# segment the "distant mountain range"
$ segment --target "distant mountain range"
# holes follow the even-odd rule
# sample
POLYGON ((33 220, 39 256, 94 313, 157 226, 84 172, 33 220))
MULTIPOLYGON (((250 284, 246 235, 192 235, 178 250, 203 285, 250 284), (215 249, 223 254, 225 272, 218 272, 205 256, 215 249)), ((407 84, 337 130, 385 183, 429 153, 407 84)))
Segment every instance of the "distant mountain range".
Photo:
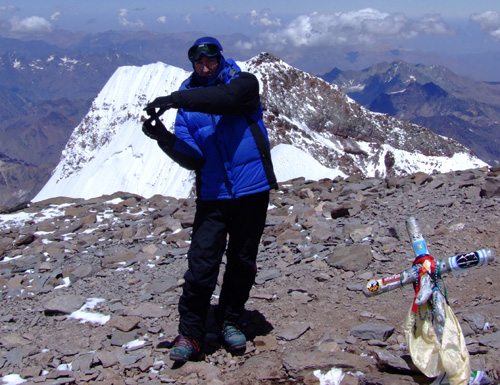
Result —
POLYGON ((337 69, 321 76, 323 79, 338 85, 351 97, 371 111, 385 113, 400 119, 427 127, 439 134, 456 140, 474 151, 477 156, 490 165, 500 165, 500 84, 476 81, 467 77, 460 76, 441 66, 413 65, 401 62, 391 63, 380 63, 360 71, 341 71, 337 69))
MULTIPOLYGON (((94 36, 74 36, 67 34, 54 34, 53 41, 47 42, 0 38, 0 206, 9 206, 32 199, 44 185, 61 158, 61 152, 75 129, 96 107, 92 103, 117 69, 126 66, 140 66, 160 60, 174 66, 186 65, 185 48, 196 36, 190 35, 168 37, 157 34, 116 32, 112 31, 94 36)), ((393 145, 399 134, 393 134, 389 128, 384 134, 376 129, 377 125, 358 119, 369 112, 349 102, 343 102, 343 92, 334 92, 316 77, 294 69, 283 72, 299 77, 307 76, 306 85, 293 85, 292 79, 286 84, 276 80, 272 90, 265 90, 263 100, 269 125, 277 128, 272 145, 292 142, 291 136, 296 135, 297 127, 305 126, 313 131, 327 126, 333 136, 345 138, 345 144, 354 138, 393 145), (288 94, 285 87, 294 87, 294 94, 308 98, 295 100, 277 99, 273 94, 288 94), (338 115, 342 109, 354 111, 352 116, 346 113, 338 115), (297 90, 301 87, 307 89, 307 96, 297 90), (295 108, 291 110, 288 103, 294 103, 295 108)), ((302 146, 326 167, 338 167, 356 173, 365 173, 362 159, 350 159, 346 154, 343 158, 323 146, 321 150, 303 140, 302 146)), ((414 136, 415 126, 403 124, 395 120, 379 117, 390 125, 401 127, 412 132, 409 136, 414 136)), ((484 136, 472 137, 469 145, 482 159, 486 159, 475 144, 485 140, 484 136)), ((422 143, 430 137, 426 134, 412 141, 421 141, 413 147, 425 153, 430 145, 422 143)), ((366 150, 357 145, 343 147, 347 154, 369 154, 366 150)), ((483 93, 464 87, 463 94, 469 93, 481 103, 483 93)), ((432 150, 429 154, 449 155, 455 152, 446 144, 439 152, 432 150)), ((274 57, 280 68, 290 67, 274 57)), ((457 85, 465 78, 456 75, 457 85)), ((495 141, 486 141, 485 146, 495 141)), ((489 115, 483 119, 488 122, 489 115)))
POLYGON ((59 160, 61 152, 74 129, 89 110, 92 101, 116 69, 121 66, 137 64, 137 60, 112 50, 103 55, 77 53, 69 54, 58 48, 44 43, 32 44, 10 39, 0 39, 15 50, 4 53, 0 56, 0 152, 3 156, 0 166, 0 172, 3 178, 0 184, 0 205, 8 205, 31 199, 49 178, 51 172, 59 160), (35 179, 32 172, 24 172, 24 164, 28 164, 30 169, 40 169, 35 179))

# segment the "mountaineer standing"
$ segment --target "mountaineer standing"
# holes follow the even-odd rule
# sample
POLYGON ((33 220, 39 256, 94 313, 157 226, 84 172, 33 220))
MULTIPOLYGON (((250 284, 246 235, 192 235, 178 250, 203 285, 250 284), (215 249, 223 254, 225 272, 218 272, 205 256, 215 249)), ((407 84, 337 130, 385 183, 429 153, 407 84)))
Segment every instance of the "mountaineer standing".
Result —
POLYGON ((170 360, 183 362, 196 359, 200 352, 205 332, 205 322, 224 253, 226 253, 227 263, 215 316, 228 350, 239 351, 246 349, 246 337, 240 329, 239 322, 257 273, 256 258, 261 237, 264 229, 269 201, 269 190, 278 187, 272 164, 267 130, 263 122, 263 111, 260 101, 258 79, 252 74, 243 72, 233 60, 224 58, 221 45, 216 38, 202 37, 194 42, 187 54, 195 72, 183 82, 179 90, 167 96, 158 97, 144 108, 150 117, 143 124, 144 134, 156 140, 163 151, 182 166, 195 171, 197 197, 191 244, 188 253, 188 269, 184 276, 185 280, 178 307, 180 319, 178 335, 170 352, 170 360), (166 130, 160 119, 160 115, 169 108, 178 108, 174 134, 166 130))

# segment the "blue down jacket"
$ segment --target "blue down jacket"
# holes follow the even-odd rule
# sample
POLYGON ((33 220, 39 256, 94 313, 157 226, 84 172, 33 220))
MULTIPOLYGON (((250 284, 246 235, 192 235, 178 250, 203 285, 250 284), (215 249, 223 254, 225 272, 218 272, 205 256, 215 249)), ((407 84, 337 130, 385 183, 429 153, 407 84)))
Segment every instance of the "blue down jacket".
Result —
POLYGON ((267 131, 263 121, 263 112, 259 96, 259 83, 254 75, 241 70, 233 60, 225 58, 224 67, 220 73, 214 86, 200 86, 194 75, 185 80, 178 91, 172 93, 174 108, 178 108, 175 124, 175 136, 171 136, 172 140, 158 143, 163 151, 182 166, 196 171, 196 186, 198 199, 207 200, 236 199, 243 196, 269 190, 277 186, 270 153, 270 146, 267 131))

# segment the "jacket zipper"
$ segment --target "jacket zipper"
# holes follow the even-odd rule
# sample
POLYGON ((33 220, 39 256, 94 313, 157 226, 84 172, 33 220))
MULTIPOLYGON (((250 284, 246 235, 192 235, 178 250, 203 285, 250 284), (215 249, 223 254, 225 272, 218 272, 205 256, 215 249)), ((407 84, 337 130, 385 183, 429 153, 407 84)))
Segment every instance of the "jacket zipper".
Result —
POLYGON ((224 171, 226 175, 225 181, 225 185, 232 199, 233 198, 234 198, 233 186, 229 179, 228 172, 226 168, 226 164, 220 145, 222 145, 222 141, 219 141, 219 139, 217 133, 217 128, 214 115, 212 113, 211 115, 212 122, 214 129, 215 134, 216 132, 216 139, 217 137, 216 143, 217 149, 222 162, 223 163, 224 171))

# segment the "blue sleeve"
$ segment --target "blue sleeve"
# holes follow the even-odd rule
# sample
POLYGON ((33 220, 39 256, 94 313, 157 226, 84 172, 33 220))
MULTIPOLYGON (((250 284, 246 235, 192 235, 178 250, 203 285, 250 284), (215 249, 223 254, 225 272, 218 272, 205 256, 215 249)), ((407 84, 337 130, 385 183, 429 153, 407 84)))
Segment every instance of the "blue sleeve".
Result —
POLYGON ((188 129, 183 115, 181 109, 177 115, 175 125, 175 133, 168 142, 158 142, 161 149, 173 160, 183 167, 190 170, 195 170, 201 168, 205 162, 205 160, 202 152, 195 142, 188 129))

